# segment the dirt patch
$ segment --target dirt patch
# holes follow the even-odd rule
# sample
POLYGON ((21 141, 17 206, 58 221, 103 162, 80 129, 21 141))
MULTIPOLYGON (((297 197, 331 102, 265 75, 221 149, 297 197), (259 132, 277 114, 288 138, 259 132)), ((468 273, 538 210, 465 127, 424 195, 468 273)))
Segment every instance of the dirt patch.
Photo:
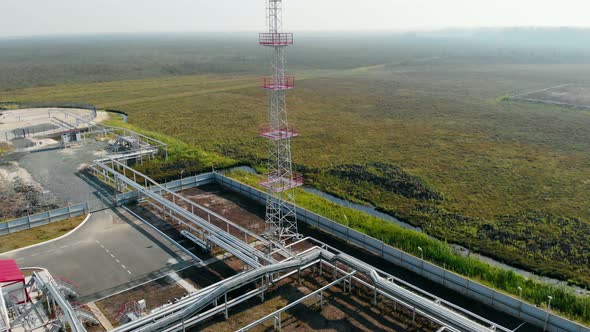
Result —
POLYGON ((12 141, 13 146, 19 151, 31 151, 38 150, 44 148, 56 148, 61 146, 59 141, 55 139, 51 138, 27 138, 25 139, 18 139, 12 141))
POLYGON ((108 319, 114 327, 120 325, 116 319, 117 315, 124 307, 128 303, 132 301, 138 301, 144 299, 146 302, 146 307, 148 312, 163 305, 184 297, 187 293, 185 289, 177 284, 168 276, 134 288, 130 290, 110 297, 95 303, 97 306, 108 319))
MULTIPOLYGON (((246 201, 240 204, 243 198, 236 194, 230 191, 214 185, 201 186, 203 187, 189 189, 182 192, 183 196, 199 204, 204 206, 214 212, 219 214, 237 224, 257 234, 262 234, 265 229, 265 220, 259 216, 264 214, 265 208, 257 203, 254 207, 246 201)), ((237 236, 242 234, 233 234, 237 236)))
POLYGON ((10 144, 5 142, 1 142, 0 145, 0 155, 7 153, 13 152, 14 151, 14 147, 10 144))
POLYGON ((13 186, 15 181, 19 180, 25 184, 30 185, 38 189, 42 189, 41 185, 34 181, 30 173, 25 169, 19 166, 17 162, 11 161, 7 161, 0 164, 0 189, 7 190, 8 188, 13 186))
MULTIPOLYGON (((146 313, 167 303, 173 302, 189 294, 184 288, 175 283, 172 278, 167 276, 146 284, 97 302, 96 304, 113 326, 117 326, 119 323, 116 318, 119 313, 126 304, 132 301, 138 301, 145 298, 147 308, 146 313)), ((237 266, 241 266, 241 262, 234 258, 222 261, 218 261, 203 267, 193 267, 177 272, 178 276, 190 283, 197 289, 204 288, 236 274, 238 270, 237 266)))
MULTIPOLYGON (((264 218, 265 208, 259 204, 254 204, 249 200, 231 191, 215 185, 207 185, 197 188, 193 188, 182 191, 180 195, 192 201, 229 220, 240 227, 260 236, 264 234, 266 224, 264 218)), ((257 239, 235 226, 230 226, 220 218, 198 209, 192 209, 188 203, 177 199, 175 203, 223 230, 251 245, 265 254, 270 254, 270 248, 261 242, 256 243, 257 239)), ((149 204, 141 205, 166 223, 161 229, 167 231, 173 228, 173 237, 181 237, 180 232, 184 230, 190 231, 190 229, 176 221, 170 216, 159 211, 149 204)), ((313 244, 306 242, 300 242, 290 248, 295 253, 311 248, 313 244)), ((222 248, 215 247, 210 250, 212 257, 226 253, 222 248)), ((286 258, 285 253, 281 251, 272 255, 273 258, 279 261, 286 258)), ((172 200, 171 195, 164 195, 167 199, 172 200)))
MULTIPOLYGON (((265 221, 265 207, 262 205, 232 191, 216 185, 206 185, 197 188, 193 188, 182 191, 181 195, 198 204, 203 206, 254 233, 260 235, 264 233, 266 224, 265 221)), ((314 246, 311 242, 303 241, 289 247, 295 253, 299 253, 314 246)), ((240 239, 244 239, 244 233, 238 231, 234 228, 230 228, 230 233, 240 239)), ((211 221, 222 229, 225 224, 212 218, 211 221)), ((281 260, 285 258, 280 254, 276 254, 272 256, 277 260, 281 260)), ((206 213, 200 217, 206 218, 206 213)), ((264 251, 265 247, 258 250, 264 251)))

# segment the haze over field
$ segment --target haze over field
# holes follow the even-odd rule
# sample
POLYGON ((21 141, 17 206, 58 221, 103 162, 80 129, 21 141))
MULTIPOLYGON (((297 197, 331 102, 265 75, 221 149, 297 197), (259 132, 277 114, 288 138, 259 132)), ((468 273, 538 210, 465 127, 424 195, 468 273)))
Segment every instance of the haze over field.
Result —
MULTIPOLYGON (((288 73, 297 76, 296 89, 288 93, 289 117, 301 134, 293 142, 293 166, 305 176, 306 185, 353 202, 368 205, 421 229, 436 246, 417 246, 414 238, 360 214, 356 217, 333 212, 340 210, 312 198, 298 200, 331 218, 418 256, 417 247, 432 261, 516 295, 520 282, 511 275, 459 264, 456 255, 446 243, 457 244, 510 265, 586 288, 590 287, 590 131, 590 26, 587 19, 590 3, 586 0, 541 1, 525 0, 369 0, 365 1, 287 0, 286 30, 295 32, 295 44, 287 50, 288 73), (562 107, 565 102, 578 107, 562 107)), ((194 1, 131 0, 73 1, 9 0, 3 9, 10 14, 0 20, 0 110, 26 105, 81 103, 128 113, 128 124, 111 117, 109 124, 129 127, 170 143, 169 158, 159 157, 134 167, 160 182, 207 171, 245 164, 264 174, 269 150, 257 131, 268 115, 268 98, 258 78, 269 73, 268 50, 258 45, 258 32, 264 31, 264 0, 194 1)), ((590 322, 590 299, 576 300, 554 302, 571 317, 590 322)), ((547 299, 545 290, 523 295, 538 306, 547 299)), ((232 173, 253 183, 257 175, 232 173)))
MULTIPOLYGON (((224 1, 186 0, 165 1, 161 0, 112 0, 90 1, 68 0, 45 1, 41 0, 7 0, 2 3, 4 15, 0 23, 0 37, 12 36, 133 32, 254 31, 263 29, 265 1, 228 0, 224 1)), ((590 2, 583 0, 543 1, 533 0, 445 0, 378 0, 356 1, 328 0, 300 0, 286 2, 286 27, 291 30, 386 30, 390 31, 436 29, 454 27, 547 26, 559 27, 564 26, 589 27, 587 14, 590 10, 590 2)))

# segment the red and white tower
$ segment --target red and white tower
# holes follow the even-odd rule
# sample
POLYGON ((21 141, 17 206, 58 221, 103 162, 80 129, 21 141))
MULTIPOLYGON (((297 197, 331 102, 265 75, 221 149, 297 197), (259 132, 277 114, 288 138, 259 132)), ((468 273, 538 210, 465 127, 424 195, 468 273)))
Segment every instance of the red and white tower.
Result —
POLYGON ((259 44, 272 49, 272 76, 263 79, 262 84, 264 89, 269 90, 269 123, 261 128, 260 135, 269 140, 269 154, 267 179, 259 185, 266 188, 268 195, 266 207, 266 234, 273 239, 282 243, 298 235, 296 212, 294 206, 286 203, 294 203, 294 195, 291 189, 303 185, 302 176, 293 175, 290 144, 291 139, 297 136, 296 130, 289 124, 286 103, 286 91, 294 88, 294 77, 286 76, 285 61, 285 55, 286 47, 293 44, 293 34, 282 32, 282 0, 267 0, 267 18, 268 32, 259 34, 259 44))

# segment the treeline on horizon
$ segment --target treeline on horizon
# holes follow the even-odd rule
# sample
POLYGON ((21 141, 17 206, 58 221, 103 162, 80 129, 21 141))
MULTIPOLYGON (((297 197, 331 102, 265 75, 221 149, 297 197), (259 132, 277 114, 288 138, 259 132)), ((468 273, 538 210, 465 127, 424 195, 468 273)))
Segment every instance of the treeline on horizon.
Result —
MULTIPOLYGON (((164 34, 73 36, 53 36, 3 39, 0 45, 0 91, 22 88, 67 83, 96 82, 169 76, 204 74, 263 74, 268 70, 268 52, 257 44, 257 33, 233 33, 164 34)), ((312 70, 337 70, 384 64, 404 66, 415 62, 437 64, 453 63, 472 64, 484 63, 517 64, 529 63, 533 64, 590 63, 590 29, 558 28, 511 28, 507 29, 446 30, 414 33, 361 32, 304 32, 295 34, 295 45, 289 49, 289 69, 293 71, 312 70)))

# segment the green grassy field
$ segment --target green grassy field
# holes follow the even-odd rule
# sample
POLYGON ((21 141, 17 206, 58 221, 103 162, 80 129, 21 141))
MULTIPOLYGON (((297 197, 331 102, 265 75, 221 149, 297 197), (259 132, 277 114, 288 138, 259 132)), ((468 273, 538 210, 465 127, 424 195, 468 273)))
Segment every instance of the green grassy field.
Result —
MULTIPOLYGON (((306 175, 308 183, 328 192, 353 201, 369 203, 423 229, 437 238, 461 244, 511 264, 584 285, 590 285, 589 261, 590 207, 590 134, 586 129, 590 123, 590 113, 584 111, 501 100, 503 95, 574 81, 583 82, 590 72, 589 65, 454 64, 448 61, 433 60, 425 63, 397 63, 340 70, 301 71, 303 78, 288 98, 293 121, 302 135, 293 142, 295 166, 306 175)), ((2 93, 0 99, 23 101, 59 101, 93 103, 100 107, 121 109, 129 113, 131 125, 179 139, 176 157, 170 163, 146 165, 144 170, 159 178, 173 177, 184 167, 197 171, 239 163, 263 166, 267 146, 257 136, 257 126, 266 121, 265 93, 259 89, 256 75, 225 74, 171 77, 86 84, 74 84, 16 90, 2 93)))
MULTIPOLYGON (((565 83, 588 83, 590 50, 585 42, 588 31, 553 31, 517 29, 499 33, 500 41, 486 32, 474 39, 403 35, 355 34, 298 35, 297 45, 289 49, 289 67, 298 75, 297 88, 289 94, 290 117, 302 135, 292 142, 295 167, 305 175, 308 184, 345 199, 370 204, 420 228, 443 242, 457 243, 516 266, 590 287, 590 154, 589 111, 509 101, 505 97, 565 83)), ((128 125, 169 142, 171 159, 143 164, 140 170, 161 181, 176 177, 183 168, 187 174, 244 163, 263 171, 267 150, 264 140, 257 137, 257 127, 266 120, 266 99, 257 78, 267 72, 268 60, 263 49, 256 46, 256 35, 98 36, 7 40, 0 44, 0 101, 92 103, 102 108, 120 109, 130 114, 128 125)))

